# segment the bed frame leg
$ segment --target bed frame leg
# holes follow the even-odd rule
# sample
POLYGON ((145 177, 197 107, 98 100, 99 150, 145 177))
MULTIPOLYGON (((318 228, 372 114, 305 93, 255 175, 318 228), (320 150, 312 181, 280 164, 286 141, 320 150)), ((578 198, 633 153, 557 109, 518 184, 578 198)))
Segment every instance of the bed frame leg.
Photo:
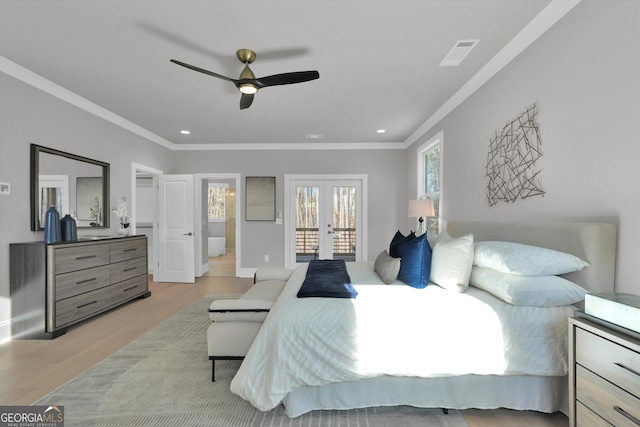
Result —
POLYGON ((442 408, 443 413, 446 415, 448 415, 449 411, 448 409, 444 408, 442 408))
POLYGON ((215 359, 212 359, 212 382, 215 382, 215 359))

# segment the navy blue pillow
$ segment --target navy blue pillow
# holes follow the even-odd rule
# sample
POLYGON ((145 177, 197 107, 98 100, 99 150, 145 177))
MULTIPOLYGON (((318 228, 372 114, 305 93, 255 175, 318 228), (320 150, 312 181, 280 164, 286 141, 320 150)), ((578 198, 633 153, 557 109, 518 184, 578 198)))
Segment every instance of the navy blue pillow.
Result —
POLYGON ((399 245, 412 240, 416 238, 415 232, 411 232, 409 235, 405 236, 399 231, 397 231, 394 236, 390 244, 389 251, 389 255, 395 258, 399 258, 398 249, 399 245))
POLYGON ((398 254, 401 259, 400 270, 398 275, 398 279, 415 288, 425 288, 429 282, 431 263, 432 251, 425 234, 410 240, 401 242, 398 248, 398 254))

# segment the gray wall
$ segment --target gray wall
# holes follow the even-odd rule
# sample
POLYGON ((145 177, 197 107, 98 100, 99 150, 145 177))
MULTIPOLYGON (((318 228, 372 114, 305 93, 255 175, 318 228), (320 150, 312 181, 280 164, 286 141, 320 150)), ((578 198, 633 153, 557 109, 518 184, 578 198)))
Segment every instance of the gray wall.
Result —
MULTIPOLYGON (((30 232, 29 168, 31 143, 53 148, 109 163, 111 164, 110 195, 110 207, 114 207, 120 197, 125 196, 131 201, 131 161, 162 170, 168 169, 170 155, 169 151, 136 135, 4 74, 0 72, 0 181, 11 183, 11 196, 0 196, 0 342, 7 338, 10 315, 9 292, 9 244, 13 242, 35 241, 43 239, 43 232, 30 232)), ((118 218, 111 214, 111 233, 116 234, 118 227, 118 218)), ((78 234, 96 234, 96 230, 78 230, 78 234)))
POLYGON ((640 237, 640 169, 637 164, 640 154, 640 134, 637 127, 640 116, 640 57, 637 44, 640 39, 640 9, 637 2, 621 1, 602 2, 582 1, 566 16, 466 101, 438 124, 425 137, 406 151, 408 194, 415 193, 416 148, 440 130, 444 130, 444 214, 446 220, 546 221, 587 220, 609 222, 619 224, 616 291, 640 294, 640 285, 637 279, 637 266, 640 260, 637 242, 640 237), (541 179, 546 195, 489 207, 486 197, 485 167, 490 137, 535 102, 539 108, 538 121, 543 141, 544 154, 540 163, 541 179))
MULTIPOLYGON (((413 221, 407 218, 407 200, 416 194, 416 147, 440 130, 444 130, 444 209, 445 219, 472 219, 506 221, 547 220, 610 220, 620 225, 616 290, 640 294, 635 268, 640 259, 635 242, 640 238, 640 173, 636 163, 640 155, 638 120, 640 116, 640 62, 636 42, 640 40, 639 11, 636 1, 584 1, 408 150, 330 151, 246 151, 172 152, 1 73, 0 76, 0 181, 12 183, 12 195, 0 197, 0 342, 9 320, 9 243, 43 239, 43 232, 29 232, 29 143, 35 143, 111 163, 111 206, 122 196, 130 197, 131 161, 172 173, 240 173, 245 176, 277 176, 277 211, 284 210, 283 174, 367 174, 369 178, 368 211, 369 260, 386 247, 395 230, 413 228, 413 221), (490 207, 486 203, 484 171, 489 140, 492 134, 534 102, 538 103, 544 153, 541 179, 547 195, 490 207)), ((264 266, 263 255, 270 254, 270 266, 283 265, 284 228, 274 223, 247 222, 240 216, 243 225, 241 268, 264 266)), ((118 228, 113 216, 111 233, 118 228)))
MULTIPOLYGON (((403 224, 407 213, 407 197, 404 174, 400 173, 404 167, 405 157, 404 150, 354 150, 310 151, 305 150, 275 151, 264 150, 260 151, 222 151, 200 152, 186 151, 174 152, 171 173, 241 173, 244 195, 244 177, 249 176, 276 176, 276 211, 284 211, 284 174, 368 174, 368 179, 368 257, 372 260, 384 249, 397 229, 399 224, 403 224)), ((273 222, 245 221, 243 216, 236 219, 242 222, 241 249, 242 253, 241 268, 253 268, 263 266, 272 266, 276 267, 284 265, 284 227, 273 222), (264 261, 264 254, 269 254, 270 259, 268 263, 264 261)))

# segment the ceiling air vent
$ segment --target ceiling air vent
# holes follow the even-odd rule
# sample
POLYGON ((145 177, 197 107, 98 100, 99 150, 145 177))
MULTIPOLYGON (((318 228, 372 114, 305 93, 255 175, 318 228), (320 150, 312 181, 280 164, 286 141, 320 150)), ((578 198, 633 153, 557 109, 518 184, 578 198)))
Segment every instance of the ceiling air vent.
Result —
POLYGON ((461 40, 457 41, 439 65, 442 66, 458 66, 471 51, 480 40, 474 39, 470 40, 461 40))

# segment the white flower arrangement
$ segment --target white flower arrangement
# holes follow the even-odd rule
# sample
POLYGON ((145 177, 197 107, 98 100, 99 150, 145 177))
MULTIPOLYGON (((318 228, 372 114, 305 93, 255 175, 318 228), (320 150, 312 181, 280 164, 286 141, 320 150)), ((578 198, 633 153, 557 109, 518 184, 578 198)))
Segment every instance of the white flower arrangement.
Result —
POLYGON ((112 211, 116 216, 120 218, 120 222, 125 228, 129 226, 128 218, 129 214, 128 214, 126 198, 127 197, 123 197, 119 199, 116 207, 112 211))

